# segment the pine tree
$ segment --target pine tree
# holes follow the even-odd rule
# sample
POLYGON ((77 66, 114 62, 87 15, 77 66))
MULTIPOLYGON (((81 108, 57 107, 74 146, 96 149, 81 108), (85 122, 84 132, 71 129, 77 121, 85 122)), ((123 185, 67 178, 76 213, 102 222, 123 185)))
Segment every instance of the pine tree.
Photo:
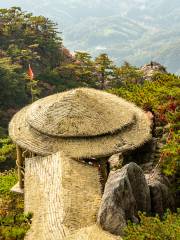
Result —
POLYGON ((34 16, 30 13, 23 12, 20 7, 13 7, 9 9, 0 9, 0 18, 1 22, 0 27, 0 35, 1 49, 7 52, 8 56, 11 57, 12 61, 21 64, 25 70, 27 66, 30 62, 36 68, 36 72, 42 72, 45 68, 49 67, 51 69, 57 66, 61 63, 63 59, 62 44, 62 40, 59 36, 59 32, 57 31, 57 27, 55 23, 48 19, 42 16, 34 16))
POLYGON ((141 71, 137 68, 131 65, 127 62, 123 62, 125 63, 120 67, 116 67, 114 71, 114 75, 116 80, 114 81, 112 86, 115 87, 119 87, 123 85, 125 85, 131 83, 141 83, 143 79, 143 75, 141 71))
POLYGON ((96 56, 95 62, 95 66, 98 79, 99 88, 103 90, 104 89, 105 89, 110 85, 114 78, 114 71, 115 67, 113 63, 109 58, 107 54, 103 53, 104 54, 100 54, 97 58, 96 56))

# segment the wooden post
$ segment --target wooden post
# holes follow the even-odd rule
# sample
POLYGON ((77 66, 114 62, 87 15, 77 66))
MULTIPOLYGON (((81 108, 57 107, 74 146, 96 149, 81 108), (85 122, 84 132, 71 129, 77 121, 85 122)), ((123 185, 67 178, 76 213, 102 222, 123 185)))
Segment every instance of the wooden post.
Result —
POLYGON ((24 178, 22 170, 23 172, 23 162, 22 149, 17 145, 16 144, 17 159, 16 163, 18 168, 18 176, 19 182, 19 186, 22 190, 24 187, 24 178))
POLYGON ((101 186, 101 191, 103 195, 104 191, 104 190, 106 182, 108 178, 109 171, 108 166, 109 162, 108 164, 108 159, 106 158, 100 158, 102 159, 98 159, 99 169, 100 180, 101 186))

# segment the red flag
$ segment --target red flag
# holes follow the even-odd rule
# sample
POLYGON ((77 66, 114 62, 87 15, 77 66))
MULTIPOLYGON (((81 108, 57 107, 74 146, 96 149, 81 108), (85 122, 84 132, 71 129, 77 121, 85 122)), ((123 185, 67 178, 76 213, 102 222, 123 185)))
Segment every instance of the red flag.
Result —
POLYGON ((30 78, 30 80, 33 80, 34 76, 34 74, 30 65, 29 63, 29 65, 28 74, 30 78))

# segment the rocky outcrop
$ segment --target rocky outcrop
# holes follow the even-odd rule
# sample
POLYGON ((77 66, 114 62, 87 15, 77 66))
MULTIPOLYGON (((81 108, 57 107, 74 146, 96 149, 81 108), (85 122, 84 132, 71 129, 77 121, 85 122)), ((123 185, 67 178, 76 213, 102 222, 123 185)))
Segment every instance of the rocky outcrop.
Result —
POLYGON ((163 176, 158 169, 156 170, 150 174, 148 174, 146 175, 146 179, 150 189, 151 199, 152 212, 160 215, 161 217, 167 208, 168 209, 174 210, 175 206, 175 203, 172 191, 171 190, 171 185, 167 177, 163 176))
POLYGON ((157 73, 167 73, 166 68, 160 64, 156 62, 152 62, 152 60, 150 63, 145 65, 140 68, 141 72, 143 72, 144 78, 144 80, 149 80, 151 81, 154 74, 157 73))
POLYGON ((126 225, 126 221, 129 219, 134 222, 138 222, 137 215, 137 211, 150 212, 151 208, 150 193, 148 185, 147 185, 145 177, 141 168, 135 163, 132 162, 126 165, 121 169, 111 172, 105 187, 104 193, 98 215, 98 222, 102 227, 105 230, 117 235, 123 235, 123 229, 126 225))

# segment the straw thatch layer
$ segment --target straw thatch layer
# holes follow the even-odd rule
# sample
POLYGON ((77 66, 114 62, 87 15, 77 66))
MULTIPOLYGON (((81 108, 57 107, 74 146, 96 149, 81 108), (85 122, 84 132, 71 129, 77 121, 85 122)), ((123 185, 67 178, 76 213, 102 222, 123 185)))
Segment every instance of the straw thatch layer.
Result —
POLYGON ((133 149, 141 145, 150 139, 150 123, 145 113, 140 109, 132 105, 132 110, 134 111, 136 118, 134 122, 120 131, 115 133, 111 135, 107 135, 88 138, 89 137, 79 138, 65 138, 51 137, 47 135, 41 133, 32 128, 26 121, 26 113, 29 107, 25 107, 15 115, 10 123, 9 128, 9 134, 13 141, 22 147, 40 155, 45 156, 54 153, 58 151, 62 151, 71 157, 80 159, 85 158, 98 157, 109 156, 115 153, 133 149))
POLYGON ((93 225, 89 227, 83 228, 78 231, 72 235, 65 238, 64 240, 121 240, 121 238, 120 236, 116 236, 109 233, 103 230, 96 224, 93 225))
POLYGON ((134 117, 134 113, 131 108, 132 104, 128 102, 123 99, 111 94, 101 91, 93 89, 81 88, 57 94, 52 95, 39 100, 33 103, 27 111, 27 122, 34 128, 40 132, 52 136, 75 137, 82 137, 95 136, 109 133, 113 133, 118 130, 132 122, 134 117))
POLYGON ((25 239, 28 240, 40 240, 49 239, 54 240, 69 239, 68 236, 77 235, 74 239, 78 239, 77 232, 81 229, 85 229, 96 223, 96 219, 101 199, 100 185, 99 181, 98 168, 67 158, 59 152, 47 157, 40 157, 30 158, 25 160, 25 212, 31 212, 34 214, 31 228, 25 239))

